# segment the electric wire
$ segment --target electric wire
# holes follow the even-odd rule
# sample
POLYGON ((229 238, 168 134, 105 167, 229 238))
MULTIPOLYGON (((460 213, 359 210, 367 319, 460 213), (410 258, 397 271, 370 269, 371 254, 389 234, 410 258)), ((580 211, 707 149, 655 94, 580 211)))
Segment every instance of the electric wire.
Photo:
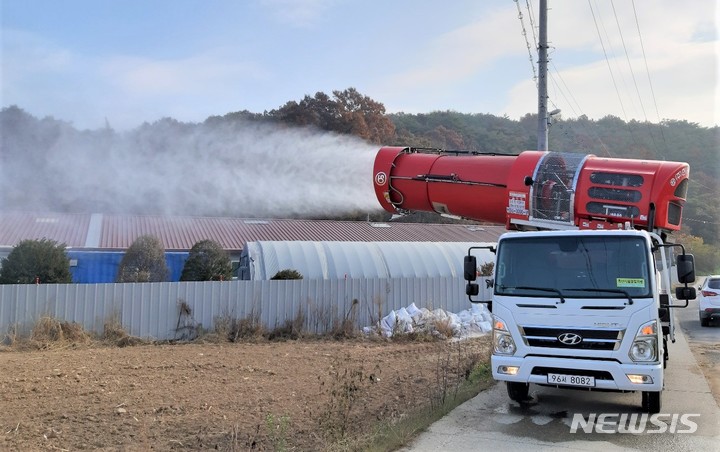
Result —
POLYGON ((522 30, 521 34, 522 34, 525 40, 526 45, 533 74, 533 79, 537 88, 538 80, 538 76, 536 68, 534 62, 532 51, 528 38, 527 33, 524 22, 524 17, 518 0, 513 0, 516 4, 518 12, 518 18, 520 21, 522 30))
POLYGON ((607 64, 610 75, 625 121, 627 122, 627 114, 625 108, 615 76, 605 44, 605 40, 604 40, 598 24, 598 19, 592 6, 591 0, 588 0, 588 4, 593 18, 594 23, 603 52, 604 57, 607 64))
MULTIPOLYGON (((631 128, 618 86, 607 51, 598 23, 598 19, 592 6, 591 0, 588 0, 588 2, 598 36, 608 68, 615 91, 618 98, 628 132, 635 145, 640 147, 636 137, 631 128)), ((607 37, 607 32, 603 23, 602 27, 607 37)), ((608 44, 610 44, 608 38, 608 44)))
POLYGON ((611 1, 612 9, 621 42, 624 52, 635 90, 638 96, 639 103, 644 117, 647 123, 647 115, 645 109, 634 72, 632 66, 631 62, 620 24, 615 7, 614 1, 611 1))
POLYGON ((634 0, 631 0, 633 11, 641 49, 651 96, 660 127, 661 137, 666 150, 669 156, 669 147, 665 137, 657 102, 651 78, 642 36, 634 0))
MULTIPOLYGON (((579 104, 573 95, 572 92, 565 82, 557 68, 551 63, 553 68, 554 74, 551 74, 550 78, 553 84, 569 106, 572 111, 574 116, 578 117, 578 118, 584 114, 579 104), (568 100, 564 90, 557 85, 554 75, 561 81, 572 99, 572 102, 568 100), (573 106, 573 101, 580 111, 579 115, 573 106)), ((612 153, 607 146, 596 132, 588 127, 585 122, 577 121, 577 122, 586 134, 594 138, 598 142, 600 147, 608 157, 612 157, 612 153)))
POLYGON ((650 125, 642 98, 634 71, 632 65, 620 23, 615 6, 614 1, 611 1, 612 9, 621 42, 634 86, 645 122, 646 127, 654 148, 657 154, 660 154, 658 145, 657 144, 650 125))
POLYGON ((532 32, 534 48, 537 49, 538 47, 538 40, 537 36, 535 32, 536 28, 535 22, 533 14, 533 10, 530 4, 530 0, 526 0, 526 8, 528 12, 529 21, 530 23, 530 27, 532 32))

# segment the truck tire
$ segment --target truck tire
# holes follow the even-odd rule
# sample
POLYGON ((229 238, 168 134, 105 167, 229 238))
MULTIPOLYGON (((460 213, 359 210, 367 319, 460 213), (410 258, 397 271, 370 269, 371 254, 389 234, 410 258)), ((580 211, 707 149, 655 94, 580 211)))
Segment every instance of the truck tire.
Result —
POLYGON ((528 400, 529 384, 525 383, 511 382, 506 382, 507 386, 507 392, 510 399, 519 402, 523 402, 528 400))
POLYGON ((661 396, 662 392, 653 392, 644 391, 642 394, 642 411, 652 414, 659 413, 661 409, 662 403, 661 396))
POLYGON ((700 319, 700 323, 702 327, 706 327, 709 326, 709 318, 703 318, 701 317, 700 319))

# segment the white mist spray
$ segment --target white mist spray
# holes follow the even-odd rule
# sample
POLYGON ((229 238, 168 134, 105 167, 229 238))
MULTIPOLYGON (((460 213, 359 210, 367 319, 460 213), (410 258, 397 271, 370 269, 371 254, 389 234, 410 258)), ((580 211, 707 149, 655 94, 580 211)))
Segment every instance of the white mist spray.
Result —
MULTIPOLYGON (((165 120, 120 135, 109 131, 78 132, 70 127, 60 134, 47 152, 44 168, 35 170, 36 180, 19 183, 47 184, 47 196, 32 200, 32 210, 152 214, 265 217, 332 216, 353 212, 378 211, 379 207, 372 188, 372 163, 378 147, 353 137, 296 128, 282 128, 252 123, 235 123, 212 126, 183 124, 170 120, 165 120)), ((21 206, 4 205, 5 209, 28 209, 28 202, 21 206)))

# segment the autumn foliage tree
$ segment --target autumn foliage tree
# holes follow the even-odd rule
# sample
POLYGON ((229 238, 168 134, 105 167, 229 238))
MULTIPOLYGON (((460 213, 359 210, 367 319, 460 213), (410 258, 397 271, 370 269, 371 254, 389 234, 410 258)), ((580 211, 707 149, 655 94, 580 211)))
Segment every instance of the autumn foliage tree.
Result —
POLYGON ((128 249, 121 261, 118 270, 116 281, 120 283, 127 282, 162 282, 168 280, 169 272, 165 259, 165 250, 160 240, 156 237, 148 235, 144 235, 137 238, 128 249))
POLYGON ((290 101, 280 108, 269 113, 271 117, 282 122, 302 126, 314 126, 324 130, 353 135, 374 143, 389 143, 395 135, 395 127, 392 122, 385 114, 385 108, 383 104, 361 94, 354 88, 349 88, 343 91, 333 91, 333 98, 322 92, 316 93, 314 97, 306 95, 300 102, 290 101))
POLYGON ((191 248, 188 259, 185 263, 180 279, 182 281, 207 281, 232 280, 232 267, 230 259, 226 251, 217 242, 210 240, 204 240, 197 243, 191 248))
POLYGON ((72 283, 69 260, 65 252, 65 245, 46 239, 41 240, 24 240, 17 244, 10 253, 7 258, 3 258, 0 264, 0 284, 33 284, 37 282, 42 283, 72 283))

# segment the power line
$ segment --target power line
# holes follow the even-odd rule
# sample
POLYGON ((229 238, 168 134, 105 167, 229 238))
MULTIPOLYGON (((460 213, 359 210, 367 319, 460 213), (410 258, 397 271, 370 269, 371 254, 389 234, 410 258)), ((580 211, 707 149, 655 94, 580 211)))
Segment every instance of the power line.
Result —
MULTIPOLYGON (((588 0, 588 2, 598 36, 608 68, 614 88, 616 92, 628 131, 635 145, 639 147, 640 146, 636 138, 631 129, 622 99, 610 61, 598 24, 598 19, 592 6, 591 0, 588 0)), ((608 34, 603 24, 603 28, 607 37, 608 34)), ((608 44, 610 43, 608 37, 608 44)))
POLYGON ((611 1, 612 10, 618 30, 624 52, 633 83, 638 99, 644 119, 645 119, 646 127, 654 148, 658 151, 658 146, 652 133, 652 130, 649 123, 642 98, 634 72, 620 24, 615 7, 614 1, 611 1))
POLYGON ((590 0, 588 2, 598 36, 608 68, 614 88, 618 97, 621 109, 626 120, 627 120, 627 116, 625 112, 624 105, 622 101, 614 75, 612 68, 610 64, 605 45, 602 35, 600 31, 595 13, 590 0))
POLYGON ((530 4, 530 0, 526 0, 526 8, 528 12, 528 15, 532 33, 533 39, 534 48, 537 49, 538 47, 538 40, 537 36, 535 32, 536 29, 535 22, 533 14, 533 9, 532 9, 530 4))
POLYGON ((532 51, 523 19, 524 17, 518 0, 513 0, 516 4, 518 12, 518 19, 520 20, 522 31, 522 35, 525 40, 531 66, 533 74, 533 79, 537 87, 538 77, 536 69, 534 62, 532 51))
MULTIPOLYGON (((568 100, 564 90, 559 86, 558 86, 556 81, 552 74, 550 78, 553 84, 562 97, 563 97, 575 116, 579 117, 578 113, 573 106, 573 101, 582 115, 584 115, 582 109, 572 93, 572 92, 565 82, 557 68, 551 63, 554 72, 565 87, 572 100, 572 103, 568 100)), ((599 143, 600 147, 608 157, 613 157, 609 149, 596 132, 587 127, 587 126, 584 122, 578 121, 578 123, 588 136, 592 136, 599 143)))
POLYGON ((620 24, 615 7, 613 0, 611 3, 613 13, 624 52, 628 66, 638 98, 643 115, 647 123, 647 117, 640 93, 635 75, 632 66, 629 55, 620 24))
POLYGON ((720 222, 715 222, 706 220, 694 219, 683 216, 682 220, 685 222, 689 221, 698 223, 716 225, 720 225, 720 222))
MULTIPOLYGON (((632 0, 632 4, 635 21, 637 30, 644 63, 649 86, 653 103, 658 119, 659 124, 662 122, 658 108, 657 102, 652 83, 648 64, 641 32, 640 29, 639 22, 634 0, 632 0)), ((665 137, 663 128, 660 126, 660 130, 663 143, 668 154, 669 154, 669 148, 665 137)))

